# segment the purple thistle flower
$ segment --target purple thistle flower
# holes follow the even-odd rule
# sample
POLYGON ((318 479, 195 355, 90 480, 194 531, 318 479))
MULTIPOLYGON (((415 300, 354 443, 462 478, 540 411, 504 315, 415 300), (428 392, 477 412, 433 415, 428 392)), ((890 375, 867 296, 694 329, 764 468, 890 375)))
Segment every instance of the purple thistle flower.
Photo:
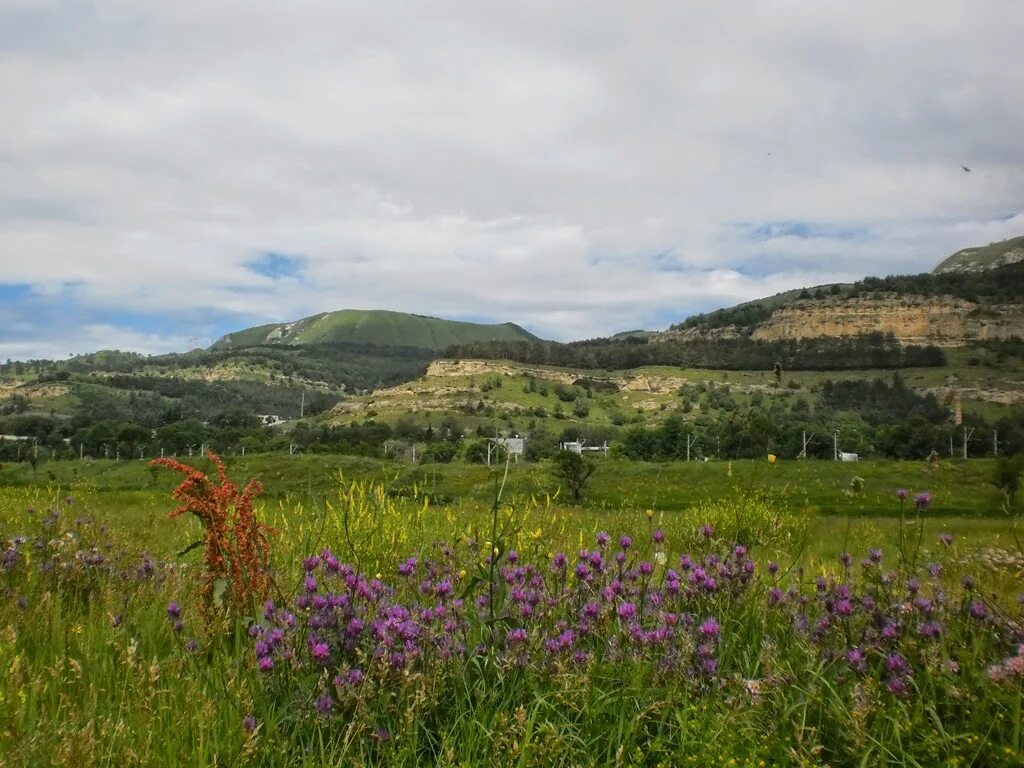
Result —
POLYGON ((273 658, 269 656, 263 656, 258 659, 258 667, 261 672, 268 672, 273 669, 274 665, 273 658))
POLYGON ((317 569, 320 564, 320 558, 316 556, 307 557, 303 562, 304 571, 311 572, 317 569))
POLYGON ((931 494, 926 491, 916 495, 915 500, 915 505, 919 511, 924 511, 928 509, 932 500, 931 494))
POLYGON ((333 708, 333 701, 327 693, 318 698, 315 704, 316 712, 322 716, 328 716, 331 712, 333 708))
POLYGON ((654 530, 652 534, 652 538, 655 543, 660 544, 664 543, 665 539, 665 532, 660 528, 654 530))
POLYGON ((905 675, 909 673, 910 668, 906 660, 901 654, 896 653, 889 655, 886 659, 886 668, 889 673, 893 675, 905 675))
POLYGON ((852 563, 852 555, 848 552, 843 552, 841 556, 841 561, 845 568, 849 568, 852 563))
POLYGON ((610 541, 610 535, 603 531, 597 532, 596 540, 599 547, 604 548, 610 541))
POLYGON ((199 649, 199 645, 196 639, 189 639, 185 644, 185 649, 190 653, 196 653, 199 649))
POLYGON ((869 549, 869 559, 874 563, 880 563, 883 558, 883 553, 881 549, 875 548, 869 549))
POLYGON ((176 634, 180 634, 184 630, 185 626, 184 622, 180 618, 172 624, 172 629, 176 634))
POLYGON ((322 643, 314 643, 311 648, 311 654, 314 659, 321 662, 327 659, 330 653, 329 644, 320 642, 322 643))
POLYGON ((708 658, 703 661, 702 668, 704 675, 711 676, 715 674, 717 670, 717 660, 713 658, 708 658))
POLYGON ((954 539, 953 535, 947 532, 939 534, 938 539, 944 545, 948 546, 952 544, 954 539))
POLYGON ((908 497, 909 493, 906 488, 899 488, 896 492, 896 496, 900 501, 904 501, 908 497))
MULTIPOLYGON (((972 591, 976 585, 975 580, 970 576, 964 576, 961 582, 962 586, 968 591, 972 591)), ((1024 603, 1024 600, 1020 601, 1024 603)))
POLYGON ((254 733, 257 727, 257 723, 256 718, 250 715, 243 718, 241 725, 246 734, 250 734, 254 733))
POLYGON ((179 603, 172 601, 167 604, 166 613, 169 620, 173 619, 177 619, 180 615, 181 609, 179 603))
POLYGON ((780 567, 778 562, 774 561, 770 561, 767 566, 768 572, 772 575, 776 575, 780 567))
POLYGON ((699 632, 704 636, 713 638, 718 636, 720 629, 718 622, 713 617, 708 619, 699 627, 699 632))
POLYGON ((837 601, 835 605, 835 612, 838 616, 845 617, 852 615, 854 608, 852 601, 846 598, 844 598, 837 601))
POLYGON ((710 539, 714 534, 715 530, 713 526, 708 524, 703 524, 699 530, 702 537, 710 539))
POLYGON ((622 535, 619 540, 619 544, 622 550, 627 550, 632 544, 631 538, 627 535, 622 535))
POLYGON ((553 572, 561 572, 566 568, 567 562, 567 558, 565 554, 561 552, 557 552, 552 559, 551 568, 553 572))
POLYGON ((305 582, 305 588, 307 592, 312 593, 316 592, 318 588, 318 583, 316 578, 312 575, 307 575, 305 582))
POLYGON ((971 617, 977 620, 984 620, 988 614, 987 606, 981 601, 975 600, 970 603, 969 612, 971 617))
POLYGON ((637 612, 637 608, 635 604, 631 602, 623 602, 618 606, 617 611, 619 617, 624 620, 628 620, 634 618, 637 612))
POLYGON ((905 681, 901 679, 893 677, 888 680, 887 685, 888 690, 894 695, 898 697, 902 697, 906 695, 908 689, 905 681))

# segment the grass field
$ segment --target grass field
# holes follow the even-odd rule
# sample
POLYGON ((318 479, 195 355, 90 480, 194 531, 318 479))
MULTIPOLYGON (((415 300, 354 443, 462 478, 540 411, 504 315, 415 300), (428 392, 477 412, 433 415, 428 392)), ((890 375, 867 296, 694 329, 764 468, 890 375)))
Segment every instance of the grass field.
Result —
POLYGON ((462 464, 419 466, 327 455, 232 457, 227 469, 239 483, 256 476, 266 485, 255 514, 270 525, 270 607, 254 591, 238 599, 211 579, 204 548, 180 555, 192 542, 211 542, 195 515, 168 519, 178 475, 137 462, 62 462, 0 469, 0 765, 623 765, 900 765, 1019 765, 1024 757, 1018 644, 1024 643, 1020 549, 998 491, 988 484, 992 462, 906 463, 762 462, 646 464, 601 460, 580 506, 567 504, 545 464, 493 469, 462 464), (914 494, 927 491, 932 501, 917 510, 914 494), (491 503, 503 481, 502 505, 491 503))

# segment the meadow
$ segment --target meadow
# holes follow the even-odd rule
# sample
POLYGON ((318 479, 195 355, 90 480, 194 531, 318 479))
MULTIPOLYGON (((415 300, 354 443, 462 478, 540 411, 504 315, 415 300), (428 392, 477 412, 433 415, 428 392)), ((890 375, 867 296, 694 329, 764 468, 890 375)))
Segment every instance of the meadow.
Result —
POLYGON ((64 462, 0 468, 0 765, 723 765, 1020 765, 1024 758, 1022 554, 1007 499, 990 483, 994 462, 728 462, 656 464, 601 460, 580 506, 568 505, 546 466, 407 465, 341 456, 251 456, 228 459, 227 471, 238 485, 257 477, 265 486, 247 518, 247 499, 219 482, 209 459, 185 460, 211 476, 178 493, 192 508, 172 519, 180 473, 141 462, 64 462))

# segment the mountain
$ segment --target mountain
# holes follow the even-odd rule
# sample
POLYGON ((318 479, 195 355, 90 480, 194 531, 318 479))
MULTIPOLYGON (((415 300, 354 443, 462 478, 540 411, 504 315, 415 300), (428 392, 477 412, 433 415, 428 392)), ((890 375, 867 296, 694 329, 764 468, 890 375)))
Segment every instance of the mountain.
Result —
POLYGON ((983 246, 967 248, 955 253, 944 260, 934 268, 933 274, 964 273, 978 272, 1024 261, 1024 235, 983 246))
POLYGON ((538 341, 537 337, 513 323, 491 325, 447 320, 427 316, 380 310, 340 310, 315 315, 288 323, 263 325, 227 334, 212 345, 211 350, 237 349, 260 346, 302 346, 316 344, 356 343, 383 346, 439 350, 454 345, 483 341, 538 341))

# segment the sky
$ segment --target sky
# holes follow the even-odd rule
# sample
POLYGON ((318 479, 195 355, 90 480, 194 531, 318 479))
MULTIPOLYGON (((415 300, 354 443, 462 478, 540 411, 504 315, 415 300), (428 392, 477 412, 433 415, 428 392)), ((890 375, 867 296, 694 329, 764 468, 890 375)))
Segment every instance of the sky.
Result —
POLYGON ((548 339, 589 338, 637 328, 660 329, 696 313, 792 288, 878 275, 926 271, 959 248, 1024 234, 1024 4, 1014 0, 615 2, 600 0, 547 2, 279 0, 74 1, 0 0, 0 359, 58 358, 108 347, 154 354, 207 345, 225 332, 341 308, 383 308, 473 321, 515 322, 548 339))

